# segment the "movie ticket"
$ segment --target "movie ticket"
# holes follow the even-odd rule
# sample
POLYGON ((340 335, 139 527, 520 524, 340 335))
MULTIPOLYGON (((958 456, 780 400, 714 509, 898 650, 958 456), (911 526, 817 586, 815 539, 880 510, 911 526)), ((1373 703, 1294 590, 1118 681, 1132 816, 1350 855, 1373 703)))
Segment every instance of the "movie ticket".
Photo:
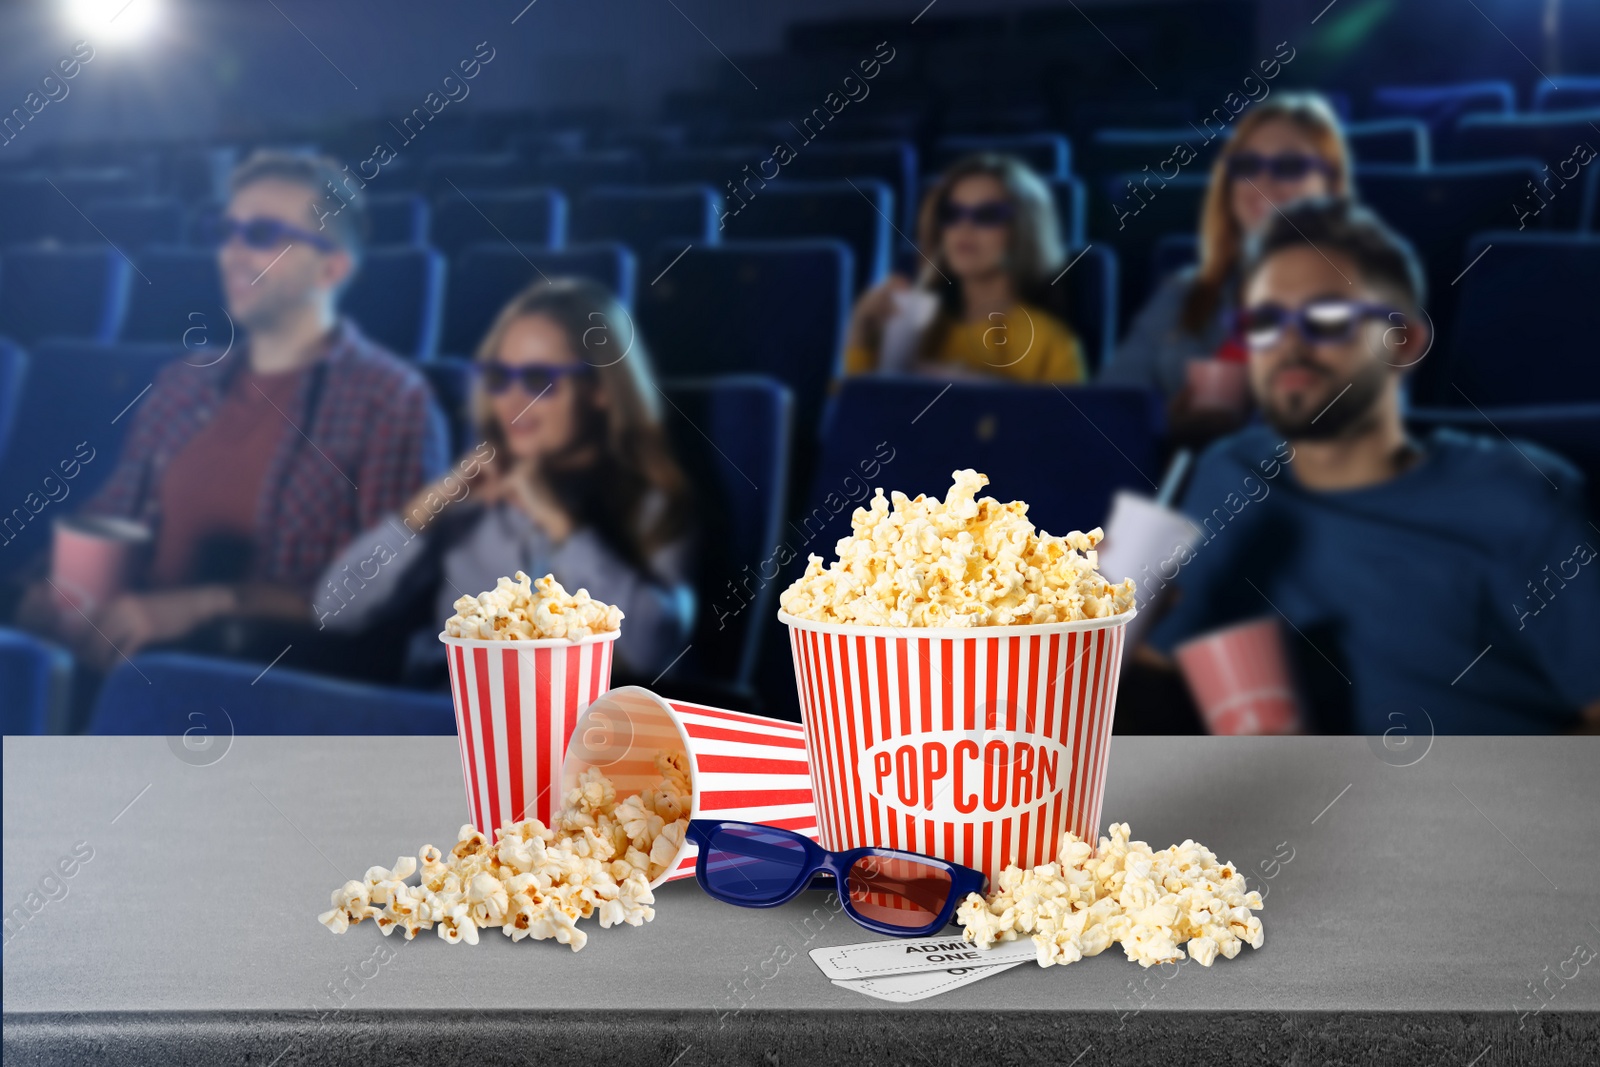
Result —
POLYGON ((880 999, 900 1003, 918 1001, 968 985, 1020 965, 1025 961, 966 968, 956 968, 945 971, 880 976, 866 979, 844 980, 834 979, 833 984, 880 999))
POLYGON ((947 937, 910 940, 882 940, 852 945, 824 947, 811 950, 810 956, 828 978, 836 980, 851 980, 884 976, 948 971, 953 968, 981 967, 1037 959, 1037 949, 1031 940, 1020 940, 998 944, 988 949, 979 949, 956 933, 947 937))

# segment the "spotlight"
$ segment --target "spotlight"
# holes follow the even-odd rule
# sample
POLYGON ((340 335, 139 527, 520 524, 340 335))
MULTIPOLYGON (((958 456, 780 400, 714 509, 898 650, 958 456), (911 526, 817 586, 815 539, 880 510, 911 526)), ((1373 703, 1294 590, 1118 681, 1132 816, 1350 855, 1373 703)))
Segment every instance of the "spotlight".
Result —
POLYGON ((142 37, 155 22, 159 14, 159 0, 66 0, 65 5, 68 17, 76 28, 93 44, 122 42, 142 37))

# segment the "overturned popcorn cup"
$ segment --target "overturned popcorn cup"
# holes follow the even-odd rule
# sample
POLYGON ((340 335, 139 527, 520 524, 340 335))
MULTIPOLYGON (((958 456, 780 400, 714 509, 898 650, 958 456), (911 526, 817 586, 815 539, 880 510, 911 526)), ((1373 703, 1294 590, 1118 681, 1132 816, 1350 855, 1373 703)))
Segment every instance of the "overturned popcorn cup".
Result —
POLYGON ((581 712, 609 689, 614 643, 620 631, 608 631, 580 639, 492 640, 453 637, 442 631, 439 639, 446 644, 460 753, 471 823, 492 840, 497 827, 534 817, 548 824, 561 803, 560 772, 562 757, 581 712))
MULTIPOLYGON (((818 819, 804 733, 800 724, 664 698, 640 686, 624 686, 598 697, 579 718, 561 769, 562 794, 574 787, 581 773, 594 768, 611 780, 619 797, 643 791, 661 781, 655 758, 659 751, 680 751, 687 754, 692 796, 689 817, 757 823, 786 829, 817 839, 818 819)), ((699 847, 687 837, 665 871, 651 885, 693 876, 699 847)))
POLYGON ((1097 840, 1125 632, 1136 611, 1072 622, 968 628, 895 628, 814 622, 778 613, 788 627, 818 810, 821 845, 834 850, 871 846, 918 852, 976 868, 993 879, 1009 864, 1028 867, 1053 861, 1064 829, 1091 843, 1097 840))

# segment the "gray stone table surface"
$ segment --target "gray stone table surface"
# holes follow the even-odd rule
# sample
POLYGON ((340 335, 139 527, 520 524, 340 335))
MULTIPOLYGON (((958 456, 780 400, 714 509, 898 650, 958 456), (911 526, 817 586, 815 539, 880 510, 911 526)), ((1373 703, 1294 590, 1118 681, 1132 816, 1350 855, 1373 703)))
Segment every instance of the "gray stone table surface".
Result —
POLYGON ((1194 837, 1241 867, 1266 894, 1264 947, 1214 965, 1141 970, 1116 949, 1069 967, 1020 966, 931 1000, 892 1006, 829 983, 805 952, 874 938, 811 894, 777 910, 734 909, 706 898, 690 879, 657 890, 657 919, 641 928, 592 929, 586 950, 486 933, 478 946, 448 945, 432 933, 384 938, 370 922, 335 937, 315 920, 335 886, 430 842, 447 849, 466 814, 456 740, 448 737, 237 737, 203 765, 168 738, 4 738, 5 1058, 19 1062, 313 1062, 380 1057, 386 1062, 574 1062, 552 1050, 618 1040, 607 1062, 667 1063, 685 1045, 698 1049, 690 1063, 848 1059, 942 1062, 982 1050, 989 1062, 1198 1062, 1362 1062, 1376 1048, 1396 1062, 1574 1062, 1600 1062, 1600 962, 1573 963, 1600 947, 1600 739, 1438 737, 1398 754, 1367 738, 1115 738, 1103 812, 1157 847, 1194 837), (69 878, 41 885, 61 860, 93 850, 69 878))

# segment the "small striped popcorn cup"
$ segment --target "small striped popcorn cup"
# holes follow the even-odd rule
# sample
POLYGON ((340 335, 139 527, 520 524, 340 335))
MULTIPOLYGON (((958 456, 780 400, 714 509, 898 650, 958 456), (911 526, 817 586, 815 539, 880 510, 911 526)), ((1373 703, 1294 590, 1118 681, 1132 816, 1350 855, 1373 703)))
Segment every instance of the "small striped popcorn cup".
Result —
MULTIPOLYGON (((654 756, 660 751, 683 751, 689 758, 692 798, 690 817, 758 823, 788 829, 816 840, 819 824, 801 724, 663 698, 640 686, 624 686, 602 695, 580 716, 561 769, 562 796, 586 769, 596 768, 614 783, 618 797, 642 791, 661 780, 654 756)), ((651 885, 693 876, 699 847, 687 838, 666 872, 651 885)))
POLYGON ((611 631, 572 642, 562 638, 534 640, 489 640, 452 637, 441 631, 440 638, 446 645, 470 822, 492 840, 498 826, 534 817, 548 824, 561 803, 560 770, 562 757, 580 714, 609 688, 614 643, 621 631, 611 631))
POLYGON ((1207 633, 1177 646, 1173 653, 1210 733, 1218 735, 1293 734, 1304 733, 1304 721, 1278 617, 1266 616, 1207 633))
POLYGON ((923 853, 976 868, 993 879, 1010 863, 1025 868, 1054 860, 1063 829, 1093 844, 1097 840, 1125 630, 1135 611, 1075 622, 970 628, 894 628, 812 622, 779 613, 789 632, 816 797, 821 845, 835 851, 871 845, 923 853))

